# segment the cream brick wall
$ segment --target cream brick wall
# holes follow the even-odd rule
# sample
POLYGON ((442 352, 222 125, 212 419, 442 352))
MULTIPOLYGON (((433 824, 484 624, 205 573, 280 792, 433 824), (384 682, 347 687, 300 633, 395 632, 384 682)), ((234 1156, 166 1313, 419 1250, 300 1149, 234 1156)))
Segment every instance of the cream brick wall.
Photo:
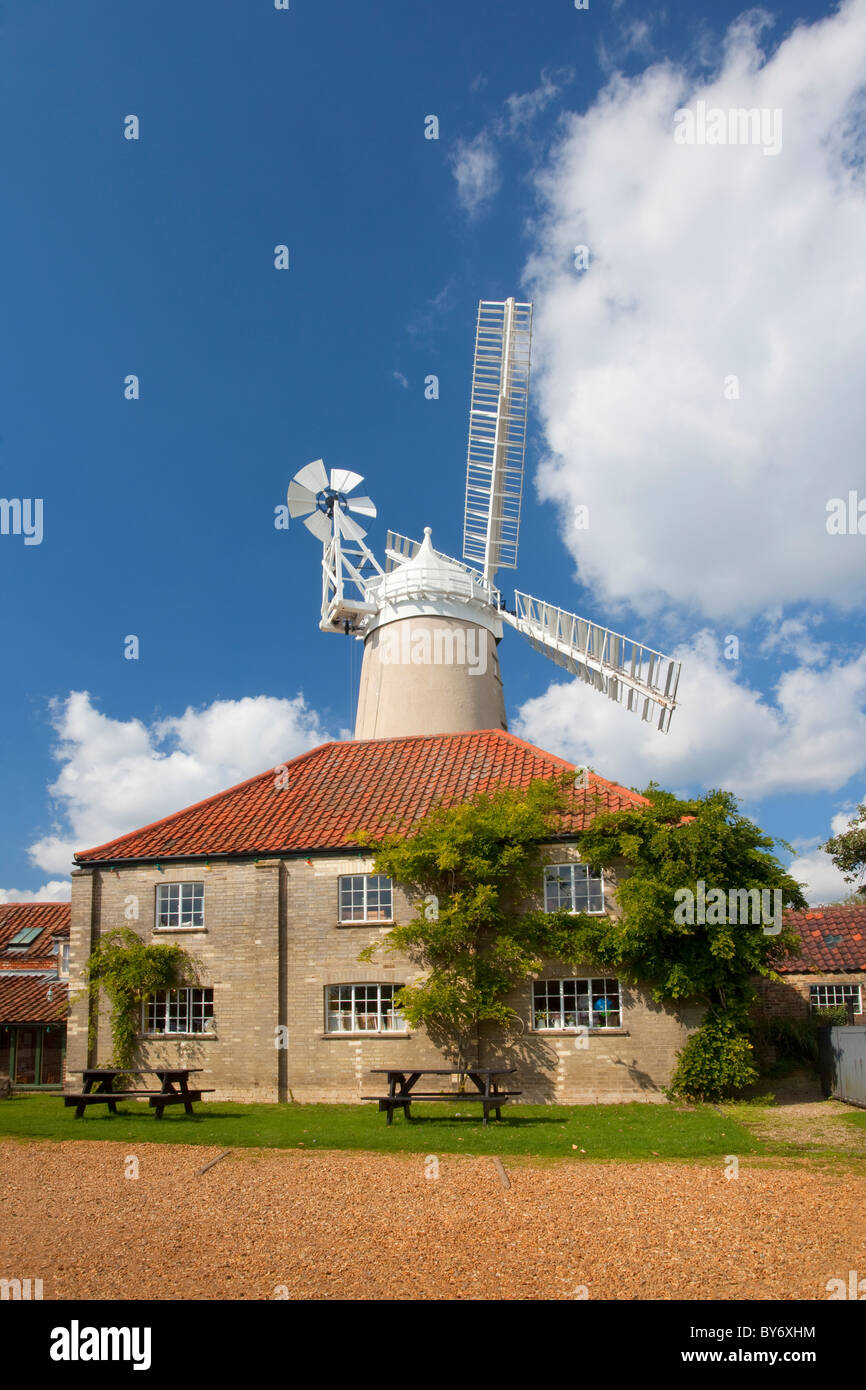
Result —
MULTIPOLYGON (((142 1066, 163 1062, 204 1068, 195 1084, 214 1088, 216 1098, 241 1100, 350 1101, 378 1092, 385 1079, 370 1077, 370 1069, 407 1065, 441 1067, 449 1063, 425 1033, 327 1036, 325 1012, 325 986, 355 983, 406 984, 420 973, 405 957, 379 954, 373 964, 358 963, 360 949, 383 938, 388 927, 338 924, 338 877, 371 871, 370 859, 354 856, 211 862, 210 868, 189 864, 86 870, 74 873, 69 979, 75 981, 98 933, 125 924, 147 940, 179 942, 199 960, 202 984, 213 988, 216 1031, 212 1036, 142 1041, 142 1066), (203 881, 205 885, 205 929, 182 932, 154 931, 155 894, 158 883, 203 881), (279 1025, 287 1030, 288 1048, 275 1047, 279 1025), (132 902, 138 903, 138 920, 125 916, 132 902)), ((484 1031, 477 1041, 477 1065, 516 1065, 510 1088, 523 1091, 523 1102, 578 1102, 661 1099, 689 1030, 699 1022, 698 1010, 675 1011, 655 1005, 642 990, 624 989, 623 1029, 590 1034, 584 1047, 576 1047, 573 1033, 533 1032, 531 984, 510 999, 519 1020, 509 1033, 484 1031)), ((83 997, 73 1004, 69 1027, 67 1071, 87 1065, 87 1006, 83 997)), ((110 1056, 111 1041, 103 1006, 93 1062, 110 1056)), ((547 977, 598 975, 548 962, 542 973, 547 977)), ((394 893, 397 919, 406 921, 412 909, 400 891, 394 893)), ((556 863, 577 856, 559 846, 548 853, 556 863)), ((611 912, 615 874, 606 874, 606 906, 611 912)))

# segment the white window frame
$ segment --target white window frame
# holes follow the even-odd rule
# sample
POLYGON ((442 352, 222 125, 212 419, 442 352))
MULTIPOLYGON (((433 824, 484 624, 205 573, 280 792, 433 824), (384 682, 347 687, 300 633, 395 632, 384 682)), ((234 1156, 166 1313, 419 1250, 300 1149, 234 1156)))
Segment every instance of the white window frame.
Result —
POLYGON ((538 1033, 592 1031, 620 1031, 623 1025, 622 985, 617 977, 585 977, 542 978, 532 983, 532 1030, 538 1033), (594 1006, 601 997, 615 1002, 615 1007, 606 1012, 597 1010, 594 1006), (587 997, 589 1008, 580 1009, 579 1003, 581 994, 587 997), (550 1022, 539 1022, 539 1015, 545 1016, 550 1022), (549 1007, 552 999, 558 1001, 554 1008, 549 1007), (605 1021, 612 1016, 616 1019, 613 1023, 605 1021), (581 991, 581 984, 589 987, 581 991), (543 991, 542 1000, 538 995, 543 991))
POLYGON ((154 931, 172 932, 204 929, 205 923, 205 881, 179 881, 156 884, 154 931), (165 925, 160 922, 161 915, 173 915, 171 911, 162 908, 161 903, 164 894, 170 903, 171 891, 178 890, 176 897, 176 925, 165 925), (190 897, 193 905, 189 908, 184 908, 184 897, 190 897), (186 912, 193 919, 185 923, 183 919, 186 912), (196 910, 195 904, 197 897, 200 902, 200 909, 196 910))
POLYGON ((355 1034, 364 1036, 377 1035, 407 1034, 409 1030, 404 1016, 393 1006, 394 995, 401 986, 393 983, 361 982, 357 983, 343 983, 325 986, 325 1028, 327 1033, 347 1036, 355 1034), (349 1009, 333 1007, 334 1002, 338 1005, 349 1003, 349 1009), (383 1000, 383 992, 388 992, 390 998, 383 1000), (365 991, 364 997, 360 996, 359 991, 365 991), (350 1026, 343 1026, 346 1019, 350 1026))
MULTIPOLYGON (((362 923, 378 923, 393 922, 393 882, 388 876, 371 874, 358 874, 354 875, 341 875, 338 880, 338 920, 340 924, 351 925, 362 923), (360 883, 360 908, 362 915, 344 915, 344 884, 351 883, 360 883), (386 890, 383 885, 387 885, 389 906, 387 912, 383 912, 379 898, 386 890), (376 906, 372 910, 375 915, 371 915, 370 898, 376 894, 376 906), (374 881, 378 886, 373 888, 374 881)), ((359 890, 354 887, 349 890, 353 899, 359 890)))
POLYGON ((818 982, 810 984, 810 994, 809 999, 810 1009, 814 1010, 843 1007, 847 1006, 846 994, 853 998, 855 1014, 862 1014, 862 992, 860 983, 847 984, 839 982, 818 982), (820 1001, 813 996, 815 991, 832 992, 836 995, 842 996, 832 1000, 820 1001))
POLYGON ((142 1033, 146 1036, 201 1036, 214 1032, 213 987, 183 987, 183 988, 158 991, 144 1000, 142 1006, 142 1033), (156 1028, 157 1017, 156 1010, 161 1006, 165 1027, 161 1029, 156 1028), (168 1026, 173 1022, 180 1021, 181 1015, 186 1026, 182 1028, 168 1026), (201 1027, 190 1027, 197 1021, 201 1022, 201 1027), (202 996, 198 1000, 192 996, 202 996))
POLYGON ((592 874, 590 866, 577 860, 546 864, 544 870, 544 911, 549 912, 564 910, 559 904, 550 906, 548 887, 551 882, 561 883, 563 877, 559 871, 569 869, 570 891, 572 905, 576 900, 576 870, 582 871, 583 877, 581 881, 587 885, 587 900, 589 900, 590 885, 597 884, 601 894, 601 906, 597 908, 586 907, 585 909, 573 907, 564 909, 574 915, 584 911, 589 915, 604 915, 605 909, 604 876, 592 874))

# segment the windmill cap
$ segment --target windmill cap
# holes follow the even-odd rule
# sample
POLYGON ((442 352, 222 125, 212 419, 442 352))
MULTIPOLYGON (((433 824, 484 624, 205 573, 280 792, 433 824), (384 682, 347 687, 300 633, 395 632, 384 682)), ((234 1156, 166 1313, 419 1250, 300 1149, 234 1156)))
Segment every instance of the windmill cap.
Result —
POLYGON ((414 556, 403 561, 381 579, 377 587, 377 600, 381 606, 379 614, 372 627, 406 616, 426 614, 454 617, 487 627, 497 639, 501 636, 501 621, 490 602, 488 594, 464 566, 437 553, 432 546, 432 528, 424 527, 424 538, 414 556))

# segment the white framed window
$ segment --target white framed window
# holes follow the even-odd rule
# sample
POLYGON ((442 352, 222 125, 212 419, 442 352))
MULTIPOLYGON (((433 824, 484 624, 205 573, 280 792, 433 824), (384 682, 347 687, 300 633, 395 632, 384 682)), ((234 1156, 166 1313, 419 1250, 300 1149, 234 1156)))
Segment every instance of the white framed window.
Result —
POLYGON ((830 984, 810 984, 810 1005, 812 1009, 820 1009, 846 1006, 849 1001, 854 1003, 854 1013, 859 1015, 862 1011, 861 1000, 861 985, 830 984))
POLYGON ((602 876, 592 873, 588 865, 577 863, 546 865, 544 881, 546 912, 564 910, 575 913, 589 913, 598 914, 604 912, 604 888, 602 876))
POLYGON ((204 882, 199 882, 158 884, 156 891, 156 915, 155 926, 157 930, 167 930, 198 927, 204 927, 204 882))
POLYGON ((394 993, 400 987, 390 984, 344 984, 327 987, 326 992, 326 1032, 331 1033, 391 1033, 408 1031, 406 1020, 394 1006, 394 993))
POLYGON ((620 1028, 622 1024, 622 1008, 620 982, 615 978, 606 977, 535 980, 533 986, 533 1026, 536 1031, 565 1031, 579 1028, 620 1028))
POLYGON ((59 954, 59 973, 62 975, 68 975, 69 967, 69 958, 70 944, 67 940, 60 943, 59 954))
POLYGON ((393 921, 393 895, 391 878, 381 875, 351 875, 339 877, 339 922, 393 921))
POLYGON ((157 992, 146 1000, 143 1007, 143 1031, 149 1034, 199 1034, 214 1031, 213 988, 181 988, 157 992))

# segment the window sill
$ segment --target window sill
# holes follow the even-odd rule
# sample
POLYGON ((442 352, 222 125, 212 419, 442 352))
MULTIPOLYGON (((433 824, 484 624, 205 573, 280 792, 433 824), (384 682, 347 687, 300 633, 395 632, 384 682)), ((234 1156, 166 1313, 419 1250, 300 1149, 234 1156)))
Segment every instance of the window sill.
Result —
POLYGON ((534 1028, 530 1030, 534 1036, 567 1036, 571 1037, 588 1036, 630 1036, 630 1030, 624 1027, 610 1028, 588 1027, 584 1033, 573 1028, 563 1029, 542 1029, 534 1028))
POLYGON ((395 919, 375 919, 344 921, 337 921, 337 928, 378 927, 391 927, 395 925, 395 919))
POLYGON ((412 1036, 410 1032, 387 1031, 379 1032, 369 1031, 326 1033, 320 1035, 323 1040, 353 1039, 398 1040, 405 1040, 412 1036))
POLYGON ((139 1035, 142 1041, 217 1041, 219 1036, 214 1032, 190 1033, 178 1033, 146 1033, 139 1035))
POLYGON ((207 932, 209 928, 202 926, 194 926, 192 927, 178 927, 174 928, 168 927, 153 927, 154 934, 190 934, 197 933, 202 934, 207 932))

